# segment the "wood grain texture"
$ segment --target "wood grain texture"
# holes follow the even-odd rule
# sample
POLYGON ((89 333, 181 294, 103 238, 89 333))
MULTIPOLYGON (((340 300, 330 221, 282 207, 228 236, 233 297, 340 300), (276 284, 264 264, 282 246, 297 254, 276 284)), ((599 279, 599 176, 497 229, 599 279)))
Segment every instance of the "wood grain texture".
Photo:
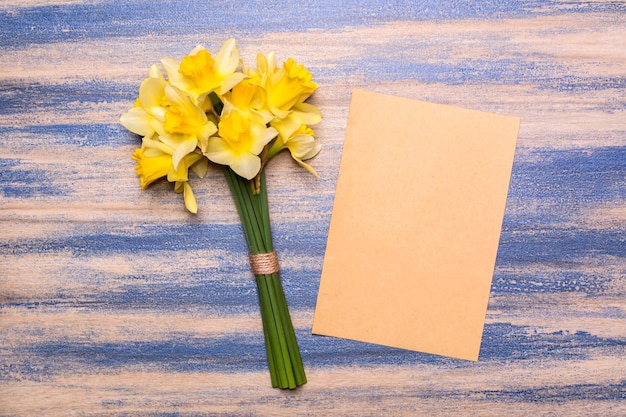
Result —
MULTIPOLYGON (((88 1, 4 0, 0 7, 0 416, 112 415, 207 416, 335 415, 348 416, 478 415, 483 416, 571 415, 626 416, 626 3, 619 1, 490 1, 414 2, 407 1, 315 2, 88 1), (522 121, 480 358, 474 363, 310 334, 351 93, 353 87, 521 117, 522 121), (275 51, 279 59, 293 58, 309 67, 320 87, 312 99, 325 115, 316 132, 324 150, 311 162, 323 178, 315 179, 281 156, 268 169, 271 214, 284 282, 310 383, 292 393, 270 389, 254 283, 248 267, 245 243, 228 190, 219 170, 210 171, 207 180, 193 182, 201 213, 189 216, 169 183, 158 183, 141 192, 130 155, 139 141, 118 124, 119 117, 132 104, 149 66, 165 56, 181 58, 199 43, 214 51, 228 36, 237 38, 244 60, 252 62, 257 52, 275 51)), ((381 151, 395 141, 381 133, 381 151)))

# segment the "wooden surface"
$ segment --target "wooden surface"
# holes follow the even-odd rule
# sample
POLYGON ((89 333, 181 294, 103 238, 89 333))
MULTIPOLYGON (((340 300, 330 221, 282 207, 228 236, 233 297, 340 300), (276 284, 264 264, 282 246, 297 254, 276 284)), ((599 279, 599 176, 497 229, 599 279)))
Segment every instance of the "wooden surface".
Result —
MULTIPOLYGON (((626 6, 623 1, 479 1, 425 2, 372 0, 350 3, 319 1, 264 2, 154 1, 2 0, 0 12, 0 416, 130 415, 315 416, 321 415, 362 416, 466 415, 493 416, 626 415, 626 6), (352 88, 357 88, 522 117, 522 122, 479 362, 463 361, 310 334, 352 88), (324 150, 311 162, 322 178, 314 179, 283 155, 268 168, 271 214, 284 282, 309 379, 305 387, 289 393, 269 388, 256 294, 246 257, 246 248, 230 196, 219 170, 211 170, 206 180, 193 182, 201 213, 189 216, 169 183, 158 183, 141 192, 130 157, 139 140, 119 126, 118 117, 131 106, 149 66, 166 55, 179 59, 200 42, 214 52, 227 37, 237 38, 244 59, 252 63, 257 52, 275 51, 280 61, 292 57, 309 67, 320 87, 313 100, 326 117, 316 130, 324 150)), ((381 132, 381 152, 394 141, 381 132)))

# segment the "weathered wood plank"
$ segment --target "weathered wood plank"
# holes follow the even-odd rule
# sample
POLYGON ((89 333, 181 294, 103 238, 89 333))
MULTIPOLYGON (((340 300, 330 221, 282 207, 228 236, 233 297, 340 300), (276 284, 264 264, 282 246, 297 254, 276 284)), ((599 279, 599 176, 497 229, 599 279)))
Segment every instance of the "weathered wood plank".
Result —
MULTIPOLYGON (((146 2, 8 0, 0 4, 0 397, 0 416, 81 415, 511 415, 626 415, 626 23, 625 2, 530 1, 512 2, 486 1, 434 3, 369 1, 339 6, 334 2, 146 2), (477 363, 310 335, 310 331, 351 93, 354 87, 522 117, 522 123, 481 353, 477 363), (276 51, 278 58, 293 57, 310 68, 320 86, 313 99, 325 116, 315 133, 325 148, 312 162, 322 179, 311 178, 286 157, 273 161, 268 174, 273 225, 286 290, 310 382, 294 393, 269 389, 256 294, 247 263, 246 249, 228 190, 218 168, 210 171, 207 180, 192 182, 201 210, 197 217, 187 214, 170 184, 158 183, 141 192, 130 155, 139 142, 118 124, 118 117, 132 104, 148 67, 164 56, 180 58, 199 42, 214 50, 231 35, 237 38, 244 60, 253 62, 256 52, 276 51)), ((381 151, 394 143, 381 132, 381 151)))

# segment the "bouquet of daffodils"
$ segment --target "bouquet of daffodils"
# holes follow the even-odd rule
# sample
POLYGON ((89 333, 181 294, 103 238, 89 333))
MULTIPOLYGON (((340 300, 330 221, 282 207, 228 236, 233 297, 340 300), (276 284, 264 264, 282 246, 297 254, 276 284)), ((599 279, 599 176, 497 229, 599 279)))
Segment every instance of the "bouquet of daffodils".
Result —
POLYGON ((196 214, 198 205, 188 180, 190 170, 202 179, 211 163, 222 165, 239 214, 248 245, 252 271, 256 278, 272 386, 292 389, 307 382, 280 278, 277 258, 273 249, 264 170, 270 160, 285 148, 298 164, 317 177, 315 170, 304 161, 315 156, 321 149, 310 126, 321 121, 321 113, 316 107, 305 102, 317 88, 309 71, 291 59, 277 67, 274 53, 257 55, 256 69, 242 64, 235 39, 225 41, 215 57, 203 46, 198 46, 179 62, 170 58, 160 60, 167 76, 154 64, 139 89, 139 96, 133 108, 120 117, 122 126, 142 137, 142 145, 133 154, 142 188, 163 177, 174 184, 174 191, 182 193, 186 209, 196 214))

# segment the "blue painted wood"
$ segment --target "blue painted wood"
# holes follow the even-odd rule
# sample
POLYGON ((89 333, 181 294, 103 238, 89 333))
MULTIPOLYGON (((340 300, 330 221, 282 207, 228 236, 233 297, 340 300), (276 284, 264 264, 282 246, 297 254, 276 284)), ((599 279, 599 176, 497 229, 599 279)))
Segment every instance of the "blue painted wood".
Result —
MULTIPOLYGON (((407 2, 259 2, 143 1, 5 0, 0 9, 0 416, 110 415, 360 415, 626 415, 626 102, 626 6, 624 2, 533 1, 407 2), (353 87, 522 117, 522 123, 479 362, 474 363, 310 334, 350 98, 353 87), (141 192, 130 157, 139 140, 119 126, 118 117, 131 106, 149 66, 164 56, 182 57, 199 42, 214 50, 228 37, 237 37, 243 58, 252 63, 257 52, 275 51, 280 60, 291 56, 309 67, 320 87, 312 99, 326 117, 316 130, 324 149, 312 162, 322 179, 310 177, 286 157, 278 157, 267 170, 271 213, 284 282, 310 383, 293 393, 269 388, 257 301, 240 226, 220 170, 212 169, 205 180, 192 181, 201 213, 189 216, 169 183, 157 183, 141 192)), ((381 151, 394 143, 381 132, 381 151)))

